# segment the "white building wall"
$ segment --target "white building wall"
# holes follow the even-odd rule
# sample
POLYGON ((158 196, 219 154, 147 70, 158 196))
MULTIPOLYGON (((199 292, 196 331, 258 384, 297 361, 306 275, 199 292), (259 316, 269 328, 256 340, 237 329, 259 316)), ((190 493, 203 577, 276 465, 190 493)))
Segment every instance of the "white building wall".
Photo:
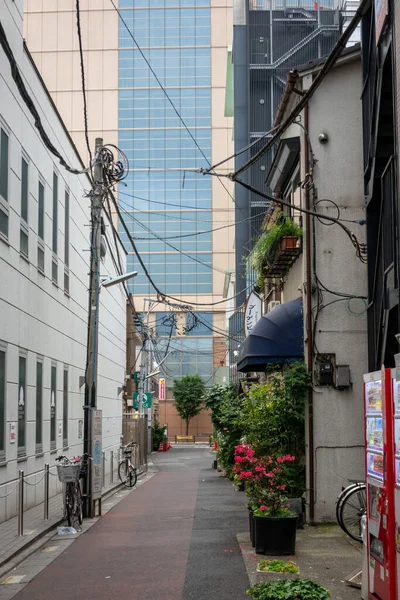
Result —
MULTIPOLYGON (((334 520, 336 498, 342 487, 348 485, 350 479, 364 480, 363 388, 363 374, 367 371, 366 320, 366 304, 361 300, 348 301, 323 290, 323 305, 334 302, 320 312, 316 328, 315 345, 319 353, 336 354, 336 364, 350 365, 352 386, 342 392, 331 387, 316 387, 314 393, 314 456, 316 501, 315 508, 315 521, 334 520), (352 315, 350 311, 361 312, 359 316, 352 315)), ((312 148, 317 160, 314 171, 317 200, 330 199, 339 207, 341 219, 364 220, 365 214, 362 175, 362 120, 360 98, 362 84, 360 60, 356 60, 334 69, 325 79, 309 103, 309 132, 312 148), (326 133, 329 141, 322 145, 318 140, 319 133, 326 133)), ((316 252, 316 273, 322 284, 334 292, 367 297, 367 279, 366 266, 358 259, 348 236, 338 225, 327 226, 315 219, 316 252)), ((366 242, 366 227, 355 223, 345 223, 361 242, 366 242)), ((317 211, 337 218, 337 209, 332 203, 320 202, 317 211)), ((317 296, 313 295, 313 307, 317 306, 317 296)))
MULTIPOLYGON (((33 119, 12 79, 9 62, 0 47, 0 126, 9 136, 8 191, 9 239, 0 236, 0 347, 6 350, 5 460, 0 462, 0 521, 15 515, 17 489, 12 493, 19 470, 23 469, 30 483, 40 482, 45 463, 52 465, 57 454, 64 453, 72 457, 82 453, 83 438, 80 434, 80 425, 83 420, 83 388, 79 389, 79 378, 85 372, 87 331, 90 213, 88 200, 84 194, 91 186, 86 175, 74 175, 65 170, 43 144, 33 119), (19 358, 21 351, 26 355, 26 456, 17 459, 18 442, 10 441, 10 428, 14 423, 18 432, 19 358), (28 160, 28 191, 29 261, 22 257, 20 251, 21 205, 21 154, 28 160), (36 363, 39 357, 43 359, 43 448, 41 453, 36 452, 36 363), (53 170, 58 174, 58 286, 52 282, 52 256, 53 170), (45 219, 44 223, 45 267, 43 275, 37 267, 38 231, 38 179, 45 185, 45 219), (64 201, 66 189, 70 194, 69 295, 64 292, 64 232, 64 201), (57 367, 56 420, 56 449, 50 452, 50 392, 52 363, 57 367), (63 417, 63 369, 68 369, 68 444, 63 443, 62 421, 63 417)), ((122 397, 118 392, 124 381, 126 342, 126 304, 122 286, 102 290, 100 301, 98 406, 103 412, 103 448, 107 460, 105 464, 107 481, 111 451, 119 447, 121 431, 122 397)), ((71 166, 78 169, 82 168, 77 154, 23 47, 22 32, 22 2, 12 3, 0 0, 0 18, 28 91, 39 113, 44 127, 52 142, 71 166)), ((36 486, 26 486, 27 508, 43 500, 43 481, 36 486)), ((116 275, 111 259, 107 254, 100 274, 105 277, 116 275)), ((56 477, 50 477, 51 493, 59 489, 56 477)), ((108 226, 107 233, 113 248, 112 235, 108 226)))

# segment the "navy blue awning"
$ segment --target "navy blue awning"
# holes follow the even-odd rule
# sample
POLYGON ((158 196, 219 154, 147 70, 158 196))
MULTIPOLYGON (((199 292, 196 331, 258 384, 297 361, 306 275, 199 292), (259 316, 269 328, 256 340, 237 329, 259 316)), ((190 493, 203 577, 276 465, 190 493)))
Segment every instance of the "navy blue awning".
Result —
POLYGON ((269 364, 280 364, 302 360, 304 353, 303 330, 303 307, 301 297, 280 305, 270 312, 262 316, 240 347, 237 362, 237 370, 241 372, 262 371, 269 364))

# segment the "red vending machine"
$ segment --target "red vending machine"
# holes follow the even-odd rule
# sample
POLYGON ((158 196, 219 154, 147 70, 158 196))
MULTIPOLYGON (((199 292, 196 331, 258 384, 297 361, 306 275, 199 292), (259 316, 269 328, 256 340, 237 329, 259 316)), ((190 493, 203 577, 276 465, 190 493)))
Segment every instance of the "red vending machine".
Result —
POLYGON ((397 599, 396 573, 397 569, 396 560, 395 514, 394 497, 394 451, 393 434, 394 426, 393 393, 396 382, 395 370, 384 369, 380 372, 376 372, 364 375, 365 419, 365 437, 367 501, 367 538, 368 560, 368 587, 370 599, 393 600, 397 599))
POLYGON ((400 586, 399 582, 400 568, 400 367, 398 364, 400 361, 400 356, 396 356, 396 368, 392 379, 393 383, 393 400, 394 422, 394 429, 393 433, 394 437, 394 480, 395 484, 394 491, 395 515, 395 548, 397 584, 397 592, 396 599, 400 600, 400 586))

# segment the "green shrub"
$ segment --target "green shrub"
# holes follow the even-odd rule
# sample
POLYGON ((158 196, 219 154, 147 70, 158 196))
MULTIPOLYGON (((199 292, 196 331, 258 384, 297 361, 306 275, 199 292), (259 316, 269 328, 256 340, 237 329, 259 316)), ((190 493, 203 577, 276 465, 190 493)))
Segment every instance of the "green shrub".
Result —
POLYGON ((153 451, 158 451, 159 447, 159 445, 164 441, 165 426, 161 426, 157 421, 154 421, 152 428, 152 435, 153 451))
POLYGON ((275 559, 273 560, 262 560, 258 563, 258 567, 260 571, 267 572, 295 573, 300 572, 297 564, 291 561, 287 560, 287 561, 279 559, 275 559))
POLYGON ((285 580, 284 579, 258 584, 246 591, 255 600, 329 600, 330 596, 329 591, 324 588, 312 580, 305 579, 285 580))

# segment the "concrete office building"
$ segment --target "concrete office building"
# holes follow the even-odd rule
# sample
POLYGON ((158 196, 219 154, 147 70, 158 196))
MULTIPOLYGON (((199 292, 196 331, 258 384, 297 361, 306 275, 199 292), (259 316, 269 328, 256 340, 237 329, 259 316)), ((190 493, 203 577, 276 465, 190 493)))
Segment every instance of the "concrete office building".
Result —
MULTIPOLYGON (((39 116, 45 133, 66 162, 74 169, 82 170, 84 165, 23 40, 23 3, 0 0, 1 39, 0 60, 0 297, 0 522, 16 514, 18 471, 23 470, 27 482, 25 507, 29 508, 43 501, 43 468, 48 462, 55 476, 54 458, 62 452, 71 457, 82 454, 84 388, 80 386, 80 379, 85 373, 87 337, 90 211, 86 191, 91 187, 87 174, 77 175, 67 171, 44 143, 35 119, 23 97, 24 93, 28 94, 39 116), (21 79, 12 79, 18 68, 21 79), (8 44, 11 50, 8 58, 4 50, 8 44)), ((98 406, 103 412, 103 447, 107 461, 104 466, 108 475, 110 452, 119 448, 121 429, 121 396, 117 394, 124 381, 125 353, 125 296, 119 285, 100 292, 98 406)), ((101 274, 107 278, 116 276, 109 252, 103 258, 101 274)), ((54 475, 50 478, 51 496, 62 489, 54 475)), ((111 248, 115 249, 111 235, 107 232, 111 248)))
MULTIPOLYGON (((164 304, 145 304, 160 357, 171 333, 171 352, 166 361, 167 388, 175 377, 199 371, 209 386, 226 359, 226 329, 224 303, 212 307, 207 304, 223 300, 224 273, 234 264, 234 226, 213 232, 208 231, 234 222, 233 186, 227 180, 198 174, 194 170, 222 160, 233 153, 232 117, 224 102, 228 59, 232 38, 232 0, 139 0, 119 0, 118 6, 123 23, 110 1, 81 1, 81 20, 88 99, 89 132, 92 146, 96 135, 101 135, 105 141, 117 144, 126 154, 130 163, 130 174, 118 191, 119 204, 132 235, 137 239, 137 247, 157 287, 187 304, 201 303, 199 319, 178 311, 170 323, 172 309, 164 304), (161 88, 142 55, 145 55, 166 93, 161 88)), ((75 3, 71 0, 56 3, 51 0, 25 0, 26 22, 25 35, 35 59, 72 136, 85 158, 83 114, 75 3)), ((156 299, 156 294, 134 256, 130 243, 120 223, 119 229, 127 251, 127 268, 138 270, 139 274, 130 288, 138 311, 144 313, 144 298, 156 299)), ((171 432, 180 433, 181 424, 169 400, 159 415, 165 414, 171 432)), ((211 431, 209 419, 194 429, 202 433, 211 431)), ((233 163, 226 163, 222 169, 232 170, 233 163)))

